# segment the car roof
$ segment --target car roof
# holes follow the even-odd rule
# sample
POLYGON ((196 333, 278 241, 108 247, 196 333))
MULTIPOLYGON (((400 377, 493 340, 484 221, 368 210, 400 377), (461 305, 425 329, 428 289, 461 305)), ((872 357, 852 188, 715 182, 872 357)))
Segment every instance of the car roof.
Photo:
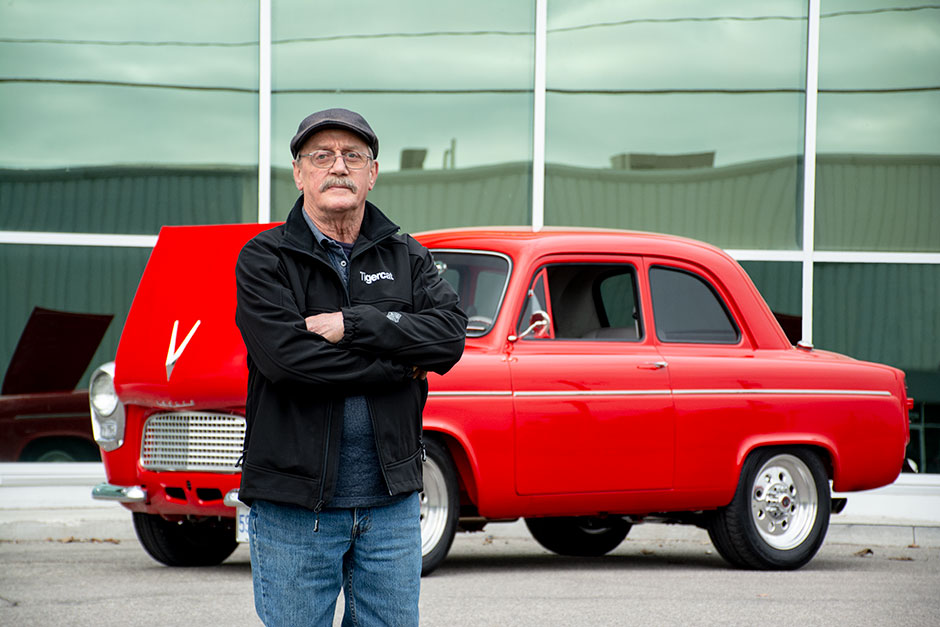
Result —
POLYGON ((597 252, 688 257, 692 260, 720 257, 730 260, 729 256, 719 248, 701 241, 669 234, 613 229, 581 227, 544 227, 537 231, 530 227, 518 226, 499 226, 495 227, 469 227, 428 231, 414 234, 417 240, 430 249, 457 248, 501 251, 517 258, 524 253, 536 255, 554 252, 597 252))

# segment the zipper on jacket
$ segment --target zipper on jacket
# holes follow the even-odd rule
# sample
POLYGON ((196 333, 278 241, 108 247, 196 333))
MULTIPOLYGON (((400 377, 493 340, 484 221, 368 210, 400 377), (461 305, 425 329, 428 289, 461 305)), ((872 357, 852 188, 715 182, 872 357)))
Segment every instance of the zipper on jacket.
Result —
POLYGON ((325 487, 327 478, 329 450, 330 446, 332 422, 333 404, 331 403, 327 419, 327 427, 323 450, 323 458, 321 470, 321 478, 319 490, 318 499, 314 509, 315 517, 315 523, 313 532, 319 532, 319 514, 325 504, 324 499, 325 487))
POLYGON ((313 530, 314 533, 318 533, 319 529, 320 512, 324 504, 324 503, 321 499, 316 505, 314 510, 315 516, 315 524, 313 530))
POLYGON ((373 439, 376 447, 376 451, 382 476, 389 494, 391 497, 393 495, 385 466, 385 462, 379 441, 378 440, 378 432, 375 421, 375 411, 371 400, 369 397, 365 397, 369 414, 373 429, 373 439))

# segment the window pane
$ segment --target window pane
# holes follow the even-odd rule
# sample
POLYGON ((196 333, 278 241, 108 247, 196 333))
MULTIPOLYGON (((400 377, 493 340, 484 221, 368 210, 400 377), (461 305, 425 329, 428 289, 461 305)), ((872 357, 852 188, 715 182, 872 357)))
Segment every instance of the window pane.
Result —
POLYGON ((774 314, 790 341, 794 345, 802 339, 802 264, 790 262, 743 261, 739 263, 745 270, 774 314))
POLYGON ((547 267, 547 272, 555 337, 569 339, 638 340, 643 336, 639 317, 634 313, 640 311, 635 288, 635 267, 627 264, 560 264, 547 267))
POLYGON ((407 232, 450 226, 530 223, 534 34, 534 0, 514 2, 443 3, 425 0, 402 4, 371 0, 358 3, 354 12, 345 4, 317 4, 315 22, 296 18, 310 12, 308 1, 290 0, 274 3, 273 146, 272 217, 284 218, 298 196, 290 168, 289 142, 302 118, 319 109, 342 106, 362 113, 380 139, 378 182, 368 197, 407 232))
POLYGON ((940 371, 940 265, 817 263, 814 270, 814 345, 846 354, 856 358, 884 363, 906 370, 940 371))
POLYGON ((509 278, 509 261, 505 257, 489 254, 442 251, 433 251, 435 262, 442 277, 450 283, 460 298, 461 306, 469 316, 467 334, 474 337, 482 335, 489 331, 497 316, 509 278))
POLYGON ((832 250, 940 251, 940 91, 940 6, 896 0, 822 0, 821 9, 816 191, 816 248, 832 250))
POLYGON ((797 249, 800 219, 798 156, 802 151, 805 49, 805 2, 751 3, 693 3, 674 1, 641 4, 577 0, 553 0, 548 6, 546 181, 546 223, 618 227, 684 234, 728 247, 797 249))
POLYGON ((0 11, 0 97, 4 112, 0 124, 0 230, 15 230, 155 234, 162 224, 256 221, 257 157, 258 8, 255 0, 208 0, 204 2, 110 2, 99 0, 78 3, 59 0, 41 3, 9 2, 0 11), (222 194, 222 198, 203 203, 214 194, 222 194))
POLYGON ((665 342, 725 343, 737 343, 740 336, 723 303, 710 285, 703 279, 686 271, 653 266, 650 270, 650 284, 657 338, 665 342))

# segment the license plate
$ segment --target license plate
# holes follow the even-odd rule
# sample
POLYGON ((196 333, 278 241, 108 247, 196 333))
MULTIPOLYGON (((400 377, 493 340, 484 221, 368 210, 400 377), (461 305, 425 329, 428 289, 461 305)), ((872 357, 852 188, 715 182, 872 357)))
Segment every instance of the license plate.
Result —
POLYGON ((248 530, 250 507, 240 503, 236 507, 236 540, 240 543, 249 543, 249 534, 248 530))

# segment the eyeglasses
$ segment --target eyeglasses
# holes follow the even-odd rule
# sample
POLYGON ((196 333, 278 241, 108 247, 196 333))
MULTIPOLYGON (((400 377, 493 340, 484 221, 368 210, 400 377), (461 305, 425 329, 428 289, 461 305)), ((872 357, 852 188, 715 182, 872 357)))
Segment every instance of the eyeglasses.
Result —
POLYGON ((298 155, 298 157, 309 157, 312 164, 319 169, 328 169, 332 167, 338 157, 342 157, 347 168, 355 170, 362 169, 368 164, 372 157, 355 151, 347 151, 340 154, 334 154, 332 151, 322 150, 298 155))

